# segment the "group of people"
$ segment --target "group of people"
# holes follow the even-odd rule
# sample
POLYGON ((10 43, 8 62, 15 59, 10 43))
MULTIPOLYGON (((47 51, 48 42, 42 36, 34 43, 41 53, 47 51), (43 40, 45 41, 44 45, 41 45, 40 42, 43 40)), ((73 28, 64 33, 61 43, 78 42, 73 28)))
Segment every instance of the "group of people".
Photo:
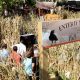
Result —
POLYGON ((21 42, 18 44, 14 44, 16 45, 12 46, 12 49, 10 53, 7 49, 7 44, 4 44, 0 50, 0 62, 4 62, 8 60, 6 59, 8 59, 10 63, 11 65, 11 63, 16 65, 18 67, 23 66, 24 71, 26 74, 29 80, 32 80, 32 77, 35 76, 36 80, 39 80, 39 69, 38 54, 38 50, 36 46, 33 46, 27 49, 25 45, 21 42))

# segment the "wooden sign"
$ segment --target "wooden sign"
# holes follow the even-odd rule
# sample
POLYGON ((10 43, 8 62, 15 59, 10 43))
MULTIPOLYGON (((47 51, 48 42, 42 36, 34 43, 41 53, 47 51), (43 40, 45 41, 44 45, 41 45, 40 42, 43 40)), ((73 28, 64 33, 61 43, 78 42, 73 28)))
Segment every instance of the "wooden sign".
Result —
POLYGON ((42 46, 46 48, 48 48, 48 47, 57 45, 71 42, 80 40, 80 19, 66 19, 62 20, 48 21, 42 22, 42 34, 43 32, 42 37, 42 46))
POLYGON ((44 20, 47 21, 59 20, 61 18, 60 15, 54 14, 47 14, 44 16, 44 20))

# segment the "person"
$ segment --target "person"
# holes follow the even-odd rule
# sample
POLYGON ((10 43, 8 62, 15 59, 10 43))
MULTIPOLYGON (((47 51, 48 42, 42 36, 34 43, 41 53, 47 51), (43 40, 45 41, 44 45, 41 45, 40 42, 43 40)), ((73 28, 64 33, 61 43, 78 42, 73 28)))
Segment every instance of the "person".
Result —
POLYGON ((36 80, 39 80, 39 59, 38 50, 36 46, 34 46, 34 58, 33 56, 32 61, 33 73, 35 74, 36 80))
POLYGON ((21 62, 21 57, 17 52, 17 46, 14 46, 13 49, 12 53, 10 55, 10 61, 13 63, 17 63, 15 64, 19 66, 21 62))
POLYGON ((54 32, 56 31, 52 30, 50 33, 49 39, 52 43, 52 45, 54 40, 55 42, 55 44, 58 39, 54 32))
POLYGON ((32 80, 33 71, 32 70, 32 62, 33 52, 32 47, 26 54, 26 55, 22 63, 23 65, 24 70, 26 74, 27 75, 29 80, 32 80))
POLYGON ((1 62, 2 61, 3 61, 7 59, 9 55, 9 51, 7 49, 7 44, 3 44, 2 49, 0 53, 1 62))
POLYGON ((22 39, 19 44, 15 44, 14 46, 17 46, 17 53, 20 54, 23 58, 24 56, 24 55, 26 52, 26 46, 24 45, 22 39))
POLYGON ((34 50, 33 48, 34 52, 34 56, 36 57, 39 57, 38 52, 38 50, 37 45, 34 45, 34 50))

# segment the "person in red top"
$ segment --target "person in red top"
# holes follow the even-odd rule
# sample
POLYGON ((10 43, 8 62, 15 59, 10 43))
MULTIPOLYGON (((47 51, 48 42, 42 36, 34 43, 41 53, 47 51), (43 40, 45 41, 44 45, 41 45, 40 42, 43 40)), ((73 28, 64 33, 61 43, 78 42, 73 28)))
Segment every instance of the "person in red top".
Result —
POLYGON ((10 59, 12 63, 17 63, 15 64, 19 65, 21 61, 21 57, 20 54, 17 53, 17 46, 14 46, 13 49, 12 53, 10 55, 10 59))

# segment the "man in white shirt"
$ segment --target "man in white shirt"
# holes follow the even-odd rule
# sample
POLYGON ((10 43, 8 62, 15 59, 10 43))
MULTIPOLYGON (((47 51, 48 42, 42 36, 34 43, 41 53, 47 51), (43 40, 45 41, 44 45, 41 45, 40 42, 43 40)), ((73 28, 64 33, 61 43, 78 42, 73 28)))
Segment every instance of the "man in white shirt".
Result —
POLYGON ((26 54, 26 46, 24 44, 20 42, 20 44, 18 46, 18 53, 21 54, 22 57, 25 52, 26 54))
POLYGON ((23 58, 26 52, 26 46, 21 42, 18 44, 13 45, 16 46, 17 46, 18 50, 17 51, 17 53, 19 53, 23 58))

